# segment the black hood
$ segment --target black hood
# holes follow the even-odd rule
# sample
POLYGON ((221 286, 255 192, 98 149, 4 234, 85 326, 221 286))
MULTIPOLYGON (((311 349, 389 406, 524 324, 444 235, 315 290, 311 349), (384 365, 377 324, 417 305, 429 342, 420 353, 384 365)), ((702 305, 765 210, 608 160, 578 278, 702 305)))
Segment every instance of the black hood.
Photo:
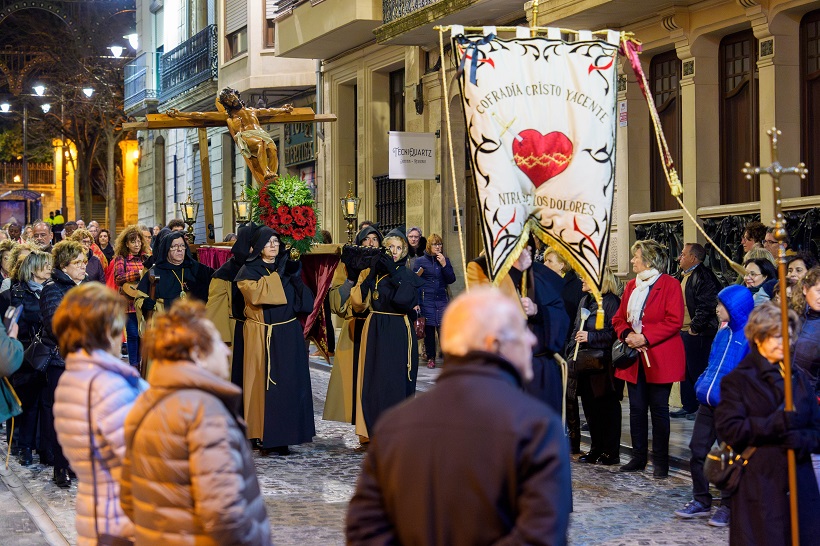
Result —
POLYGON ((154 265, 160 267, 169 267, 172 265, 168 260, 168 254, 170 247, 175 240, 182 239, 185 244, 185 257, 183 260, 183 265, 191 261, 188 246, 184 231, 170 231, 164 235, 161 230, 153 255, 154 259, 154 265))
MULTIPOLYGON (((392 237, 397 237, 403 240, 407 251, 403 257, 395 262, 397 264, 405 265, 407 261, 410 256, 410 246, 408 242, 405 234, 403 230, 399 228, 394 228, 383 238, 386 239, 392 237)), ((389 254, 389 250, 387 250, 388 256, 389 254)), ((419 279, 421 277, 416 277, 419 279)))
POLYGON ((246 263, 250 262, 260 257, 261 251, 262 249, 270 238, 275 235, 280 239, 280 251, 277 260, 284 254, 288 252, 282 239, 280 234, 273 229, 267 226, 262 226, 252 233, 250 241, 250 245, 252 248, 247 256, 246 263))
POLYGON ((239 228, 237 234, 237 238, 232 247, 231 248, 231 252, 235 261, 240 265, 244 264, 250 254, 251 240, 253 236, 261 227, 253 222, 249 222, 249 223, 239 228))
POLYGON ((382 235, 377 229, 372 226, 366 226, 359 231, 355 238, 355 244, 361 247, 363 240, 371 234, 376 234, 378 241, 380 247, 384 238, 382 235))

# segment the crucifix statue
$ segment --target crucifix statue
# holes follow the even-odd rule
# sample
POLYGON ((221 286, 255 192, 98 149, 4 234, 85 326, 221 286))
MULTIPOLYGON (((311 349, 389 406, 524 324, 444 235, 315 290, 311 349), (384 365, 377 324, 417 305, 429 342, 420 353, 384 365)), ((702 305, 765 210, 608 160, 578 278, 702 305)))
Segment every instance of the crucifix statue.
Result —
MULTIPOLYGON (((778 138, 782 133, 774 127, 767 132, 771 141, 772 164, 767 167, 753 167, 747 162, 742 170, 747 180, 751 180, 753 176, 764 174, 770 176, 773 180, 773 186, 775 209, 775 217, 772 222, 775 228, 773 234, 779 245, 778 260, 779 293, 781 316, 781 330, 783 349, 784 387, 784 411, 794 411, 791 372, 788 310, 789 310, 786 291, 786 255, 784 243, 786 239, 785 219, 782 210, 780 177, 784 175, 797 175, 804 179, 808 171, 804 163, 800 163, 795 167, 783 167, 778 161, 778 138)), ((787 453, 790 496, 791 526, 792 544, 799 544, 798 509, 796 467, 796 459, 794 450, 788 449, 787 453)))
MULTIPOLYGON (((165 114, 148 114, 145 121, 123 123, 123 130, 135 130, 193 128, 198 129, 200 161, 203 182, 210 180, 210 168, 208 149, 207 127, 227 127, 233 137, 249 168, 255 181, 260 185, 269 177, 276 175, 278 168, 277 146, 260 124, 311 122, 335 122, 338 118, 332 114, 315 114, 312 108, 287 106, 280 108, 247 108, 236 90, 226 88, 219 95, 216 101, 217 112, 183 112, 172 110, 165 114)), ((213 206, 211 194, 211 183, 202 183, 206 227, 213 226, 213 206)), ((208 229, 208 242, 213 243, 212 229, 208 229)))
POLYGON ((281 114, 290 114, 294 109, 291 104, 280 108, 250 108, 246 106, 237 90, 227 87, 219 95, 216 101, 218 112, 181 112, 173 108, 165 113, 170 117, 198 121, 224 121, 254 178, 260 185, 266 179, 274 176, 278 170, 278 159, 277 148, 272 138, 259 124, 259 116, 275 116, 281 114))

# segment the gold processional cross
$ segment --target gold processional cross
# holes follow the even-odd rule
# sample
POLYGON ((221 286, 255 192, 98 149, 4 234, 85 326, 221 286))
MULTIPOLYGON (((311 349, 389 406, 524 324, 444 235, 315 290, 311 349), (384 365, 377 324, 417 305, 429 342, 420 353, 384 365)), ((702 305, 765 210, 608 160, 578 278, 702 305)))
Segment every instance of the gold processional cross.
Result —
MULTIPOLYGON (((789 329, 788 313, 789 309, 786 293, 786 253, 784 244, 787 234, 785 227, 785 220, 782 209, 781 186, 780 177, 786 175, 796 175, 804 180, 809 170, 802 161, 795 167, 783 167, 780 163, 778 157, 778 138, 782 133, 774 127, 767 132, 771 141, 771 148, 772 164, 767 167, 753 167, 747 162, 742 170, 747 180, 751 180, 753 176, 765 174, 771 177, 773 181, 773 186, 775 210, 775 217, 772 221, 775 229, 773 234, 778 243, 778 268, 782 342, 783 346, 783 369, 785 378, 784 385, 784 407, 786 411, 793 411, 794 407, 791 376, 791 368, 789 339, 792 333, 789 329)), ((790 494, 792 545, 799 545, 799 532, 797 508, 797 495, 796 462, 794 450, 788 450, 788 470, 790 494)), ((793 289, 799 289, 796 285, 793 289)))

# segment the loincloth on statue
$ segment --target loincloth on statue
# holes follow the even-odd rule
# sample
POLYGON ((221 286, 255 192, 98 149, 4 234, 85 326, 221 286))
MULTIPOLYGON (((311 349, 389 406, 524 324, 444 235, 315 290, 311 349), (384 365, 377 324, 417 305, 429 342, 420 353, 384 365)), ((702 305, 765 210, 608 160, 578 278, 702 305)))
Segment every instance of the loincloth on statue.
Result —
POLYGON ((238 132, 234 134, 234 139, 242 156, 248 158, 257 156, 251 150, 246 140, 246 136, 251 137, 260 138, 267 144, 271 144, 275 142, 266 131, 262 129, 249 129, 247 130, 238 132))

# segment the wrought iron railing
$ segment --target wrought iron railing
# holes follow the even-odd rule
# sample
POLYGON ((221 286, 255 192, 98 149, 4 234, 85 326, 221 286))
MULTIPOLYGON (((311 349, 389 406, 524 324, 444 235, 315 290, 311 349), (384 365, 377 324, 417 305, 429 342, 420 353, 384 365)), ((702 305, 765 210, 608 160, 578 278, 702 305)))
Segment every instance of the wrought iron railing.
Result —
MULTIPOLYGON (((52 164, 46 163, 34 163, 28 162, 29 185, 50 185, 55 184, 54 169, 52 164)), ((0 187, 4 186, 23 186, 22 180, 23 166, 22 162, 2 162, 0 165, 0 187)))
POLYGON ((217 78, 218 59, 217 30, 216 25, 210 25, 191 38, 172 50, 162 55, 160 59, 160 78, 161 84, 160 101, 165 102, 181 93, 190 89, 206 81, 217 78))
POLYGON ((441 0, 382 0, 383 4, 383 21, 385 24, 410 14, 417 10, 440 1, 441 0))
POLYGON ((666 266, 663 272, 674 275, 678 272, 679 267, 676 259, 680 254, 683 244, 683 225, 682 221, 671 221, 667 222, 657 222, 642 224, 636 224, 635 230, 637 240, 653 239, 665 247, 667 255, 666 266))
POLYGON ((124 68, 124 106, 126 110, 138 105, 146 99, 157 99, 157 80, 155 77, 155 67, 159 67, 159 53, 143 53, 129 63, 124 68))
POLYGON ((405 226, 405 213, 406 205, 405 180, 401 179, 390 179, 388 175, 382 175, 373 177, 376 190, 376 222, 378 222, 380 229, 384 235, 392 229, 405 226))

